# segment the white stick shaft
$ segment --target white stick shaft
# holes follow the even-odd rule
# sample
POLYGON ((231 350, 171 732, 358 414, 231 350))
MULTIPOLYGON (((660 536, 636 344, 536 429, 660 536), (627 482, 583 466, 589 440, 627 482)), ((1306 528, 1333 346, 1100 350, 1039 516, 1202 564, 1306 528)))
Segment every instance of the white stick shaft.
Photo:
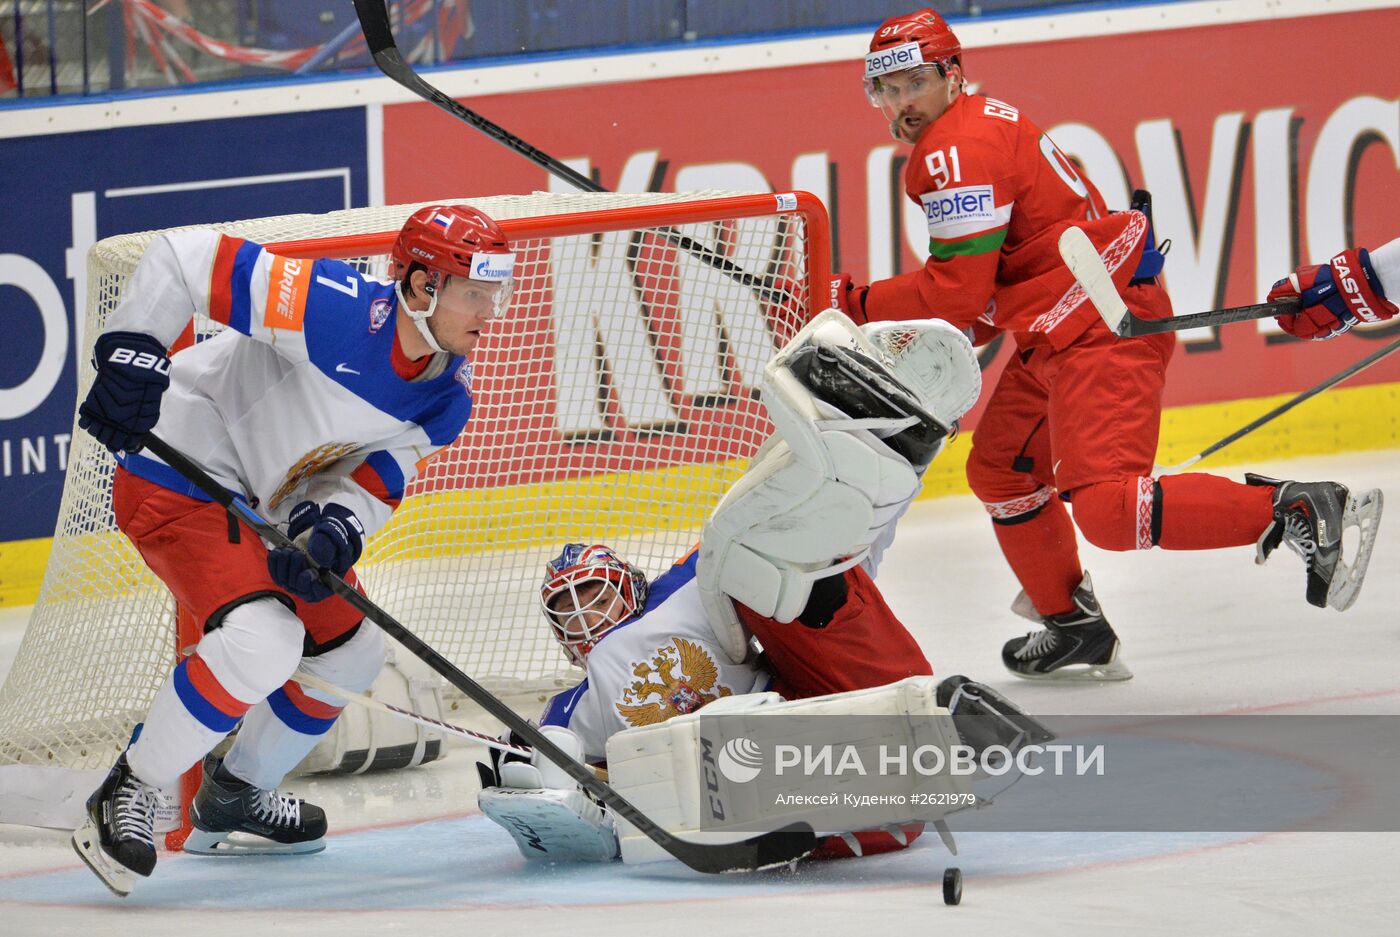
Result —
POLYGON ((1059 251, 1064 262, 1110 329, 1116 333, 1128 312, 1126 305, 1113 283, 1108 270, 1097 250, 1083 230, 1076 227, 1068 227, 1059 238, 1059 251))
POLYGON ((291 678, 301 684, 344 699, 368 709, 380 711, 486 745, 491 748, 527 757, 532 755, 531 749, 511 745, 485 733, 480 733, 382 702, 366 695, 351 692, 303 671, 299 671, 291 678))
POLYGON ((1165 475, 1174 474, 1178 473, 1202 460, 1203 455, 1198 454, 1183 462, 1172 466, 1158 466, 1154 467, 1154 476, 1159 477, 1165 475))

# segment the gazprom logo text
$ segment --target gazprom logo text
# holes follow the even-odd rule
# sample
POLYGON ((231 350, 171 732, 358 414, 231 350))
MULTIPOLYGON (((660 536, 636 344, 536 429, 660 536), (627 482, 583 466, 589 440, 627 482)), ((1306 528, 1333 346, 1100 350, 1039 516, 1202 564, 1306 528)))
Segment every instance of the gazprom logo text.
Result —
POLYGON ((993 186, 983 185, 947 189, 923 194, 921 198, 931 233, 935 228, 976 221, 994 221, 996 216, 993 186))
POLYGON ((474 280, 497 282, 507 280, 512 276, 515 256, 513 253, 494 253, 490 254, 475 254, 472 261, 470 278, 474 280))
POLYGON ((919 46, 915 41, 887 49, 869 53, 865 60, 865 78, 871 78, 890 72, 908 69, 925 63, 919 46))

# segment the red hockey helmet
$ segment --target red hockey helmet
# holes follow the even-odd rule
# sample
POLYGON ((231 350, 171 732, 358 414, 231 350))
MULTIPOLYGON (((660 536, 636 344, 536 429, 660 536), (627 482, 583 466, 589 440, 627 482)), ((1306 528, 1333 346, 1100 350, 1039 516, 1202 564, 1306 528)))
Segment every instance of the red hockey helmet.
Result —
POLYGON ((494 285, 491 316, 498 319, 505 314, 513 289, 514 255, 503 231, 497 223, 478 209, 463 205, 434 205, 419 209, 404 223, 391 250, 390 277, 397 282, 396 293, 418 331, 433 351, 444 352, 426 322, 436 311, 441 278, 455 276, 494 285), (402 291, 408 271, 413 263, 420 263, 430 271, 430 279, 425 291, 431 296, 427 310, 413 310, 406 302, 402 291))
POLYGON ((867 95, 873 105, 880 107, 880 78, 891 73, 919 69, 938 72, 939 77, 946 75, 948 62, 961 53, 960 43, 945 21, 937 12, 927 8, 913 13, 890 18, 880 25, 872 38, 865 61, 864 82, 867 95))
POLYGON ((870 43, 866 63, 866 78, 923 65, 944 63, 961 53, 961 44, 942 16, 932 9, 926 8, 915 12, 887 19, 877 29, 870 43), (914 50, 894 51, 910 45, 916 47, 918 55, 914 56, 914 50))
POLYGON ((607 546, 570 543, 565 545, 560 554, 548 562, 540 592, 541 606, 568 659, 579 666, 584 666, 586 655, 604 634, 642 612, 645 606, 649 585, 643 569, 626 562, 607 546), (599 584, 597 589, 586 588, 591 584, 599 584))
POLYGON ((412 214, 402 227, 391 251, 390 277, 395 280, 401 280, 411 264, 417 262, 430 269, 450 275, 488 282, 504 282, 512 277, 514 256, 504 233, 496 222, 474 207, 463 205, 435 205, 421 208, 412 214))

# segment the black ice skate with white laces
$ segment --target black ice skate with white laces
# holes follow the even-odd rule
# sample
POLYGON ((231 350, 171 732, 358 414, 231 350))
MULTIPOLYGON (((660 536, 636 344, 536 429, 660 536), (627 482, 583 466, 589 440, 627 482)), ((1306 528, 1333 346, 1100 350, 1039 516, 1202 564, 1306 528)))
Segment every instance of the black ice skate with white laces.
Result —
POLYGON ((1062 682, 1092 682, 1129 680, 1134 674, 1119 658, 1120 645, 1115 633, 1107 621, 1094 594, 1091 580, 1087 572, 1073 594, 1075 610, 1045 618, 1038 615, 1023 591, 1011 607, 1017 614, 1045 625, 1043 629, 1006 642, 1002 650, 1003 663, 1011 673, 1026 679, 1062 682))
POLYGON ((1249 473, 1246 477, 1247 484, 1274 486, 1273 520, 1257 542, 1256 563, 1263 564, 1280 544, 1286 545, 1305 561, 1307 572, 1306 600, 1316 607, 1347 610, 1358 598, 1374 544, 1383 507, 1382 491, 1374 489, 1353 494, 1341 483, 1284 481, 1249 473), (1344 555, 1343 536, 1350 527, 1358 531, 1355 552, 1349 562, 1344 555))
POLYGON ((237 778, 225 769, 221 759, 210 756, 205 759, 202 784, 190 808, 190 821, 194 828, 184 845, 185 852, 208 855, 265 854, 301 854, 319 852, 325 848, 326 818, 321 808, 273 790, 263 790, 237 778))
POLYGON ((101 786, 87 801, 87 817, 83 825, 73 833, 72 843, 77 854, 114 894, 124 898, 131 892, 136 876, 148 877, 156 865, 156 851, 153 833, 157 810, 164 803, 159 789, 144 783, 132 773, 124 753, 111 770, 101 786))

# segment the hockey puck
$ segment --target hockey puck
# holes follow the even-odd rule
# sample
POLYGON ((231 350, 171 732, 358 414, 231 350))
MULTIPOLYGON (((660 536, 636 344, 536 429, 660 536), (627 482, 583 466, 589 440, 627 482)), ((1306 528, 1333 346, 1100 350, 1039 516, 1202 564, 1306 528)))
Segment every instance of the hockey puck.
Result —
POLYGON ((946 905, 960 905, 962 894, 962 874, 960 869, 956 867, 950 867, 945 870, 943 878, 943 898, 946 905))

